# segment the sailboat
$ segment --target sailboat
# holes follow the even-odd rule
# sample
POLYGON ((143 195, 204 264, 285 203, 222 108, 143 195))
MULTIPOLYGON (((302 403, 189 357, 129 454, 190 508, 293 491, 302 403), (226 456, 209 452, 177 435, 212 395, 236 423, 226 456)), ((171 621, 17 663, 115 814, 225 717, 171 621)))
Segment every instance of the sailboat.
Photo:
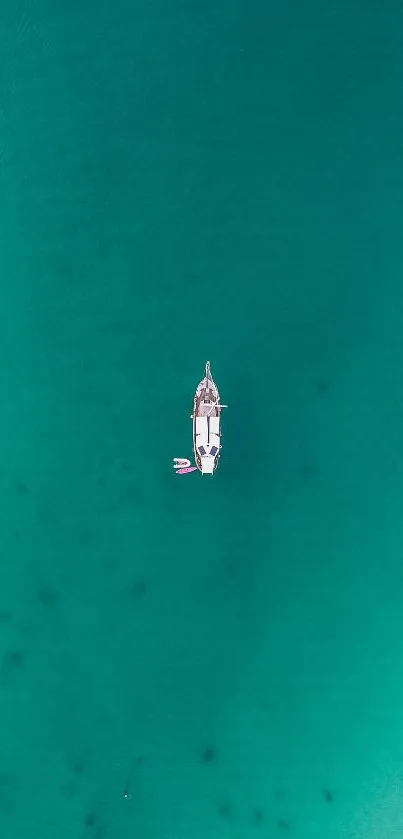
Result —
POLYGON ((198 385, 195 393, 192 418, 193 424, 193 447, 196 466, 202 474, 213 474, 217 468, 220 456, 221 444, 221 429, 220 425, 221 409, 226 405, 221 405, 218 388, 212 377, 210 369, 210 363, 208 360, 205 367, 205 375, 198 385))
POLYGON ((203 474, 214 474, 219 462, 221 447, 221 429, 220 425, 221 409, 228 406, 220 404, 219 392, 211 374, 209 360, 205 367, 205 375, 198 385, 194 396, 193 411, 191 417, 193 425, 193 449, 196 466, 192 466, 188 459, 174 458, 174 467, 179 475, 198 470, 203 474))

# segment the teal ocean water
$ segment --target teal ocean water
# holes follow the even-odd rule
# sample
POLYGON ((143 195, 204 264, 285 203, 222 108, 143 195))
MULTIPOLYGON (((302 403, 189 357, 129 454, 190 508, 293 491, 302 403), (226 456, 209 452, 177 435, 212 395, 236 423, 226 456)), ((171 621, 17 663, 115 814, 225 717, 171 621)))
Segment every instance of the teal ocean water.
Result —
POLYGON ((52 4, 43 0, 9 1, 1 9, 0 194, 1 559, 0 564, 0 835, 6 839, 292 839, 396 839, 403 835, 403 382, 403 105, 402 4, 395 2, 206 2, 148 0, 52 4), (215 477, 174 475, 172 457, 190 457, 192 396, 208 358, 224 402, 222 459, 215 477))

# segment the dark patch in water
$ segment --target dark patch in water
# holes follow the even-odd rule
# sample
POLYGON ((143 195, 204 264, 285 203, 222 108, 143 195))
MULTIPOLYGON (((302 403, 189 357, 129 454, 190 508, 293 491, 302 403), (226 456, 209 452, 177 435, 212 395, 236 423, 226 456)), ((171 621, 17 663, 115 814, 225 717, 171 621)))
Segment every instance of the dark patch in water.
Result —
POLYGON ((53 610, 57 606, 59 599, 57 592, 50 586, 44 583, 37 591, 36 596, 39 603, 45 608, 49 610, 53 610))
POLYGON ((96 815, 91 811, 84 819, 84 826, 87 831, 96 839, 103 839, 106 835, 106 831, 104 827, 98 822, 96 815))
POLYGON ((315 386, 316 391, 318 395, 323 396, 327 395, 329 393, 330 389, 330 383, 327 379, 323 378, 321 378, 316 381, 315 386))
POLYGON ((25 482, 21 481, 20 481, 15 484, 16 493, 17 495, 21 497, 26 496, 29 494, 29 490, 28 486, 25 482))
POLYGON ((322 794, 324 798, 328 803, 332 803, 334 799, 333 793, 328 789, 327 788, 323 788, 322 790, 322 794))
POLYGON ((72 766, 73 773, 78 777, 80 777, 84 775, 86 770, 85 764, 83 760, 79 757, 74 759, 72 766))
POLYGON ((133 600, 137 601, 143 597, 147 590, 146 583, 142 580, 134 580, 129 589, 129 594, 131 594, 133 600))
POLYGON ((84 824, 86 828, 91 828, 95 827, 96 823, 96 818, 94 814, 93 813, 89 813, 85 818, 84 820, 84 824))
POLYGON ((233 809, 231 803, 227 800, 220 802, 218 809, 218 813, 220 817, 224 820, 228 820, 232 817, 233 809))
POLYGON ((3 679, 7 679, 23 668, 25 661, 26 655, 25 651, 18 649, 9 650, 4 653, 2 658, 0 670, 3 679))
POLYGON ((215 761, 216 760, 217 754, 215 748, 210 746, 208 746, 203 750, 202 755, 202 761, 205 763, 211 763, 215 761))

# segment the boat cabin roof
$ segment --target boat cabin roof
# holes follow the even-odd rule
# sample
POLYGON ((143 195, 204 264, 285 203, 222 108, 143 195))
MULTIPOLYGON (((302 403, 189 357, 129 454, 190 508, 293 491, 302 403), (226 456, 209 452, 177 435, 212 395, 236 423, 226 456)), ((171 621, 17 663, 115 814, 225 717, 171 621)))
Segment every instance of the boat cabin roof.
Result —
POLYGON ((196 437, 196 447, 201 455, 210 455, 215 457, 220 448, 219 425, 219 417, 206 417, 196 417, 195 425, 196 437))

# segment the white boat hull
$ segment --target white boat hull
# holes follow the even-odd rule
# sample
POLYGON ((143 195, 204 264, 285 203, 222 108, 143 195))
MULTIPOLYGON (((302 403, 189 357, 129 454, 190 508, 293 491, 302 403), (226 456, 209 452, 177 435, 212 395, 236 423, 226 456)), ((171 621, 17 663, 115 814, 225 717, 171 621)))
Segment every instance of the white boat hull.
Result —
POLYGON ((195 394, 192 418, 193 426, 193 447, 196 467, 204 474, 213 474, 217 468, 220 456, 221 444, 220 416, 222 407, 220 403, 219 391, 211 375, 209 362, 206 362, 205 377, 200 381, 195 394))

